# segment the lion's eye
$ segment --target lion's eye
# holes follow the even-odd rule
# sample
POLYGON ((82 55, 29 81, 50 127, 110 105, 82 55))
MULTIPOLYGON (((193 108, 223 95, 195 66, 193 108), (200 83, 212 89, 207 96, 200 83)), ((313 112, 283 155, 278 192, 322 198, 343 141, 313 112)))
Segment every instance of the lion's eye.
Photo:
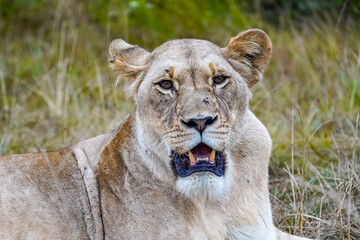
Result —
POLYGON ((223 75, 219 75, 212 78, 214 84, 220 84, 224 82, 228 77, 223 75))
POLYGON ((169 80, 163 80, 159 82, 158 85, 159 85, 164 89, 171 89, 173 86, 173 82, 169 80))

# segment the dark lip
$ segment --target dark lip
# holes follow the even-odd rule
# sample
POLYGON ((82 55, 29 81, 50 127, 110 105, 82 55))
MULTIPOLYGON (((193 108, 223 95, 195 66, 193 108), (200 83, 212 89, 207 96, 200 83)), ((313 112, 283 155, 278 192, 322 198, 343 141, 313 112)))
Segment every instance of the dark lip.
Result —
POLYGON ((222 177, 224 173, 225 162, 225 158, 224 153, 220 151, 216 151, 215 158, 215 163, 213 164, 202 162, 195 164, 197 165, 191 166, 190 163, 189 157, 184 154, 181 154, 177 152, 173 151, 171 151, 172 158, 177 174, 181 177, 185 177, 191 175, 192 173, 199 172, 211 172, 220 177, 222 177))

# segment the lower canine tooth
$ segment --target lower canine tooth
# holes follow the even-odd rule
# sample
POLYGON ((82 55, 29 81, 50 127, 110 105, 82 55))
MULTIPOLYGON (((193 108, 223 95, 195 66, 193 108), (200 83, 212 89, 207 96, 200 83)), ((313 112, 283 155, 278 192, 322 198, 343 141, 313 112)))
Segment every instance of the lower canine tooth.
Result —
POLYGON ((214 163, 215 154, 215 150, 213 149, 209 157, 210 163, 214 163))
POLYGON ((189 157, 191 165, 195 165, 196 164, 196 160, 191 151, 189 151, 189 157))

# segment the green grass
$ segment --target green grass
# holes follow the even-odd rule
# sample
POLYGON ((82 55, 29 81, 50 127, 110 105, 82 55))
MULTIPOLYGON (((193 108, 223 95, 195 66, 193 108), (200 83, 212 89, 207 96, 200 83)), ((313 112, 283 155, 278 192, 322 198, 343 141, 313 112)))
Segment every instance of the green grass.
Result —
POLYGON ((1 15, 0 28, 2 46, 0 52, 0 155, 57 149, 86 138, 107 132, 114 127, 119 120, 134 109, 133 102, 125 97, 123 88, 127 81, 121 81, 119 88, 114 87, 116 76, 107 68, 107 47, 112 39, 121 38, 150 50, 165 41, 176 38, 203 38, 224 46, 230 37, 247 28, 263 28, 273 41, 274 51, 273 57, 265 73, 265 79, 254 88, 251 108, 268 129, 273 139, 273 152, 270 168, 270 190, 273 207, 275 224, 284 230, 300 235, 323 239, 360 239, 360 143, 359 139, 360 109, 360 29, 356 14, 349 14, 348 9, 356 13, 358 6, 356 1, 341 12, 342 3, 336 7, 320 14, 312 8, 305 8, 308 12, 299 20, 298 12, 291 11, 273 18, 269 11, 250 4, 246 1, 241 4, 233 0, 197 3, 193 1, 136 1, 126 2, 114 1, 77 3, 70 1, 24 1, 0 2, 1 15))

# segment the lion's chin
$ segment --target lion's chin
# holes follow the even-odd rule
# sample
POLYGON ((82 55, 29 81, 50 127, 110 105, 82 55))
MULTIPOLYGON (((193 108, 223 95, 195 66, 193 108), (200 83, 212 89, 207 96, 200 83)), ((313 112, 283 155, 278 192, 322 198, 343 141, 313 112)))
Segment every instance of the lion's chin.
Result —
POLYGON ((203 171, 201 172, 196 172, 186 177, 182 177, 178 178, 176 185, 178 190, 179 191, 186 196, 197 201, 201 199, 210 201, 214 201, 223 200, 227 195, 227 191, 229 187, 229 179, 224 177, 220 177, 211 172, 203 171))

